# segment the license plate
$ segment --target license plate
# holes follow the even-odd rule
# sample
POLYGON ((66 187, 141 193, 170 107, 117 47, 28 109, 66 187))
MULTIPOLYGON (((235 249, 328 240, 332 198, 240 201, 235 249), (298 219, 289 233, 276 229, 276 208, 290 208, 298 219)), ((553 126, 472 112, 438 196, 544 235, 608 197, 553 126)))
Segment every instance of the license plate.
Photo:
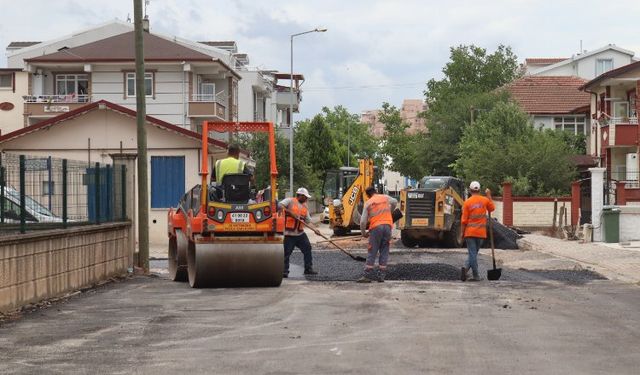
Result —
POLYGON ((420 199, 424 198, 424 193, 419 193, 413 192, 415 193, 409 193, 407 194, 408 198, 413 199, 420 199))
POLYGON ((416 218, 412 219, 412 225, 415 226, 428 226, 429 224, 429 220, 426 218, 416 218))
POLYGON ((249 220, 250 214, 248 213, 231 213, 231 221, 234 223, 249 223, 250 219, 249 220))

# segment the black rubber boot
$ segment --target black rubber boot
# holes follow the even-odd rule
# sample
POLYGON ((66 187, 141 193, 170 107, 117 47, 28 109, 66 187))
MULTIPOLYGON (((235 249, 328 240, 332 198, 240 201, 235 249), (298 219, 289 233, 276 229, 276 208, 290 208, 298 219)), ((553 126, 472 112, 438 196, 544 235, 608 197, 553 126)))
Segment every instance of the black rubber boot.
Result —
POLYGON ((382 283, 383 282, 385 281, 386 275, 386 271, 380 270, 379 270, 378 274, 377 281, 382 283))
POLYGON ((307 275, 316 275, 319 273, 312 268, 307 268, 309 269, 305 269, 304 274, 307 275))

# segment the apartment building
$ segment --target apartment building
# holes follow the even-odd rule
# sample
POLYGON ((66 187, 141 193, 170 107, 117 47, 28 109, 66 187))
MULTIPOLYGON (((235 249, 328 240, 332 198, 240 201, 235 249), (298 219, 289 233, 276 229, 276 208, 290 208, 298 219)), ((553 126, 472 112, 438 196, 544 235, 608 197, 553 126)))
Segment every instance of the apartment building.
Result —
MULTIPOLYGON (((248 56, 239 52, 234 41, 197 42, 146 31, 144 35, 145 67, 145 90, 147 113, 163 121, 197 131, 202 120, 229 121, 270 121, 288 125, 290 96, 289 90, 281 90, 277 80, 290 79, 288 74, 250 68, 248 56)), ((85 104, 103 100, 135 110, 135 55, 132 23, 113 21, 74 34, 44 42, 12 42, 7 48, 8 69, 24 73, 26 81, 17 82, 15 89, 20 93, 9 98, 17 109, 12 115, 22 112, 21 121, 2 122, 0 129, 5 132, 32 125, 78 108, 85 104)), ((294 77, 294 111, 298 111, 301 99, 300 86, 303 76, 297 73, 294 77)), ((8 93, 0 89, 0 102, 5 102, 8 93)))

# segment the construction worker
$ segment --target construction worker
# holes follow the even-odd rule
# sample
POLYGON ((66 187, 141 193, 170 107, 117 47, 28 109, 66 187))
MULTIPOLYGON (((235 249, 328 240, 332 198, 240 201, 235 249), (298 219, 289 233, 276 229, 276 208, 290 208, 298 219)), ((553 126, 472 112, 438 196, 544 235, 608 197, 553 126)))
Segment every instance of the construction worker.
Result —
POLYGON ((387 195, 381 194, 377 194, 374 187, 370 186, 364 191, 368 198, 364 205, 360 223, 360 227, 362 235, 369 240, 367 260, 365 264, 364 275, 357 281, 361 283, 369 283, 376 279, 374 275, 374 268, 376 255, 379 254, 378 259, 379 273, 376 281, 384 282, 386 274, 386 268, 389 255, 391 235, 393 222, 392 213, 397 204, 397 200, 387 195), (369 230, 367 233, 367 224, 369 230))
POLYGON ((228 153, 226 158, 217 160, 213 170, 211 176, 219 185, 222 184, 223 179, 226 174, 231 174, 242 173, 252 175, 251 171, 244 161, 239 160, 240 154, 240 147, 236 144, 230 144, 228 147, 228 153))
POLYGON ((305 223, 307 224, 311 223, 311 217, 306 202, 311 196, 306 188, 300 187, 296 192, 296 198, 286 198, 279 203, 279 208, 285 210, 284 252, 284 270, 283 277, 287 278, 289 273, 289 262, 291 254, 296 247, 300 249, 304 257, 304 275, 317 275, 317 273, 313 268, 311 244, 304 230, 305 223))
POLYGON ((484 190, 487 197, 480 195, 480 183, 477 181, 472 181, 469 187, 472 195, 464 202, 462 210, 461 229, 467 245, 468 251, 468 258, 464 266, 461 270, 461 281, 480 281, 477 260, 477 255, 481 246, 487 235, 486 227, 487 225, 487 212, 492 212, 496 209, 492 200, 491 193, 489 189, 484 190), (472 277, 468 279, 468 272, 470 268, 472 271, 472 277))

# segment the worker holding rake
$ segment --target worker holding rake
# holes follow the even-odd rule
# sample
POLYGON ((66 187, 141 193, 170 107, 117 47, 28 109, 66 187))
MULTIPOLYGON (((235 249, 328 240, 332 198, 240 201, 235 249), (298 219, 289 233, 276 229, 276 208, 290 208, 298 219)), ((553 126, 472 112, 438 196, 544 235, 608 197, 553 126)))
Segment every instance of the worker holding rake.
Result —
POLYGON ((369 283, 376 279, 374 275, 374 268, 376 255, 379 254, 378 259, 379 273, 377 279, 378 282, 383 282, 386 275, 387 262, 389 257, 390 245, 392 231, 393 219, 392 213, 397 204, 397 200, 387 195, 381 194, 377 194, 375 188, 371 186, 366 189, 365 193, 369 198, 364 205, 360 225, 362 236, 369 239, 367 260, 365 264, 364 275, 357 281, 360 283, 369 283), (370 230, 367 232, 367 224, 370 230))

